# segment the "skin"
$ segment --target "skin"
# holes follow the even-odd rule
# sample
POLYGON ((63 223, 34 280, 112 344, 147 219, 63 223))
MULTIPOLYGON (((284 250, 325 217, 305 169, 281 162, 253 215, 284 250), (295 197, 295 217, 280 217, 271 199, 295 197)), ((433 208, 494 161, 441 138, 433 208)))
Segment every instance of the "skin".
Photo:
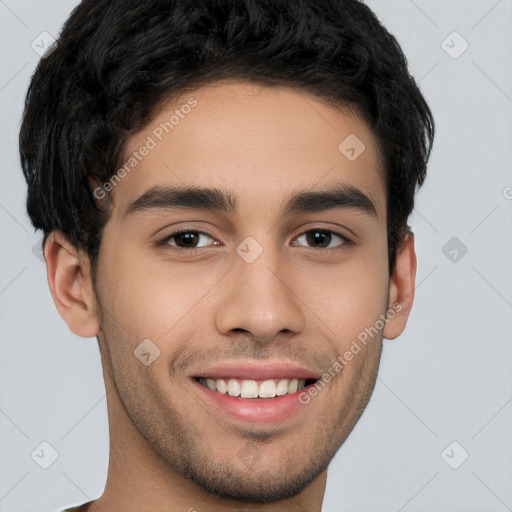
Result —
POLYGON ((362 415, 376 383, 383 338, 394 339, 403 332, 413 303, 416 260, 412 233, 403 239, 391 277, 388 273, 385 182, 375 137, 358 115, 329 106, 314 96, 286 87, 269 88, 232 80, 206 85, 161 109, 145 129, 128 140, 127 153, 141 147, 154 129, 192 96, 199 103, 112 191, 113 207, 101 241, 96 286, 92 282, 88 255, 70 244, 59 230, 52 233, 45 247, 49 285, 58 311, 73 333, 83 337, 98 336, 106 385, 110 438, 110 459, 106 489, 90 510, 135 512, 256 510, 267 511, 321 511, 329 463, 362 415), (209 364, 224 361, 295 361, 323 374, 354 340, 394 303, 401 303, 401 310, 308 404, 278 425, 257 425, 232 419, 199 397, 189 377, 209 364), (236 215, 223 212, 185 209, 145 211, 122 217, 126 205, 156 184, 216 186, 235 195, 240 209, 236 215), (355 186, 373 200, 379 218, 351 208, 279 216, 279 209, 285 197, 300 190, 315 190, 339 182, 355 186), (197 240, 198 254, 178 253, 180 239, 169 240, 167 249, 151 244, 181 228, 207 233, 197 240), (333 230, 350 237, 356 244, 347 247, 334 235, 328 248, 340 247, 339 252, 322 253, 322 246, 301 236, 314 228, 333 230), (337 147, 350 134, 355 134, 367 147, 355 161, 349 161, 337 147), (161 352, 151 365, 145 367, 132 352, 146 338, 150 338, 161 352), (235 250, 248 235, 256 239, 264 252, 250 265, 235 250), (239 454, 256 454, 251 465, 239 454))

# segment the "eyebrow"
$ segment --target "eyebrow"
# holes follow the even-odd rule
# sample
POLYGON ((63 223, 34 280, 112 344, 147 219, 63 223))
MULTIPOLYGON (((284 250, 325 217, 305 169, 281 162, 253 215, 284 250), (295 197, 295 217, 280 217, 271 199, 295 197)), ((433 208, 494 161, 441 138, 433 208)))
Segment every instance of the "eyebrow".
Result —
MULTIPOLYGON (((159 185, 151 188, 127 205, 122 216, 122 220, 136 212, 181 209, 215 210, 233 214, 237 214, 237 204, 236 197, 229 192, 217 188, 190 186, 165 186, 159 185)), ((379 219, 375 205, 369 197, 359 189, 350 184, 336 184, 317 191, 302 191, 293 193, 284 203, 280 209, 282 217, 293 213, 325 211, 331 209, 353 209, 374 218, 379 219)))

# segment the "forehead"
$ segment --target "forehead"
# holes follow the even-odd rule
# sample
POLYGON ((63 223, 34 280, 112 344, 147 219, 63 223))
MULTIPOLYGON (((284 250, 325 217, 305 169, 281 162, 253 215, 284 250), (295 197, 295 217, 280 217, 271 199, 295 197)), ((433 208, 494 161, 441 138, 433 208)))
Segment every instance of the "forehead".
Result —
POLYGON ((382 221, 385 217, 386 202, 384 175, 376 139, 364 121, 356 114, 328 105, 318 98, 295 88, 284 86, 267 87, 237 80, 227 80, 203 86, 162 106, 148 125, 128 140, 124 159, 125 177, 113 187, 114 215, 121 216, 133 202, 145 192, 156 186, 211 187, 224 190, 235 198, 237 215, 248 212, 264 214, 281 209, 283 197, 294 191, 314 191, 338 185, 348 185, 360 190, 371 199, 382 221))

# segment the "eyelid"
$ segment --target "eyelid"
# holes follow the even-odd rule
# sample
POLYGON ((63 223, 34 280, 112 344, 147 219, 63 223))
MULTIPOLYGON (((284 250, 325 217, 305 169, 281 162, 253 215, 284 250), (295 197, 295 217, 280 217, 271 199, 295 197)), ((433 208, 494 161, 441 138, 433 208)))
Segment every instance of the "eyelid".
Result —
POLYGON ((156 241, 155 244, 157 247, 161 247, 168 248, 177 252, 195 252, 199 250, 204 249, 203 247, 199 248, 189 248, 191 249, 183 248, 177 248, 170 246, 168 242, 173 238, 183 233, 196 233, 200 235, 204 235, 218 242, 215 237, 204 231, 194 228, 182 228, 184 229, 179 229, 171 233, 156 241))
MULTIPOLYGON (((329 252, 333 252, 337 250, 341 250, 345 246, 354 245, 354 242, 344 234, 339 232, 332 229, 321 227, 312 227, 302 232, 298 235, 294 237, 293 241, 295 241, 300 237, 304 236, 310 232, 316 232, 314 231, 322 232, 326 232, 332 235, 339 237, 342 241, 341 245, 334 248, 327 249, 321 248, 318 249, 313 247, 301 246, 314 251, 329 252)), ((294 244, 295 247, 299 245, 294 244)))
MULTIPOLYGON (((294 237, 292 241, 295 242, 300 237, 312 231, 323 231, 337 236, 342 239, 343 243, 336 247, 332 248, 317 248, 297 245, 293 244, 294 247, 302 247, 316 253, 322 253, 327 254, 341 251, 348 247, 355 245, 355 242, 348 237, 348 236, 333 229, 317 226, 313 226, 300 232, 299 234, 294 237)), ((187 227, 178 229, 153 243, 158 247, 163 247, 175 252, 188 253, 197 253, 198 251, 206 249, 212 246, 193 248, 177 248, 169 245, 169 240, 183 233, 196 233, 200 235, 204 235, 218 242, 219 242, 216 238, 209 233, 193 227, 187 227)))

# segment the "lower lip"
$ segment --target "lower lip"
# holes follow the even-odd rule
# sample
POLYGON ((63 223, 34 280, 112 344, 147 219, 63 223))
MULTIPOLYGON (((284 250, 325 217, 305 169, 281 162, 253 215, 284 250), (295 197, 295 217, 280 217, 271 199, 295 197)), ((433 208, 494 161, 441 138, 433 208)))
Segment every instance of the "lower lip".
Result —
POLYGON ((302 393, 306 392, 311 385, 294 393, 272 398, 254 398, 246 399, 239 397, 234 397, 214 391, 192 379, 199 391, 205 395, 231 416, 239 420, 257 423, 261 423, 274 424, 283 422, 285 419, 295 414, 301 407, 305 409, 305 405, 299 401, 299 397, 302 393))

